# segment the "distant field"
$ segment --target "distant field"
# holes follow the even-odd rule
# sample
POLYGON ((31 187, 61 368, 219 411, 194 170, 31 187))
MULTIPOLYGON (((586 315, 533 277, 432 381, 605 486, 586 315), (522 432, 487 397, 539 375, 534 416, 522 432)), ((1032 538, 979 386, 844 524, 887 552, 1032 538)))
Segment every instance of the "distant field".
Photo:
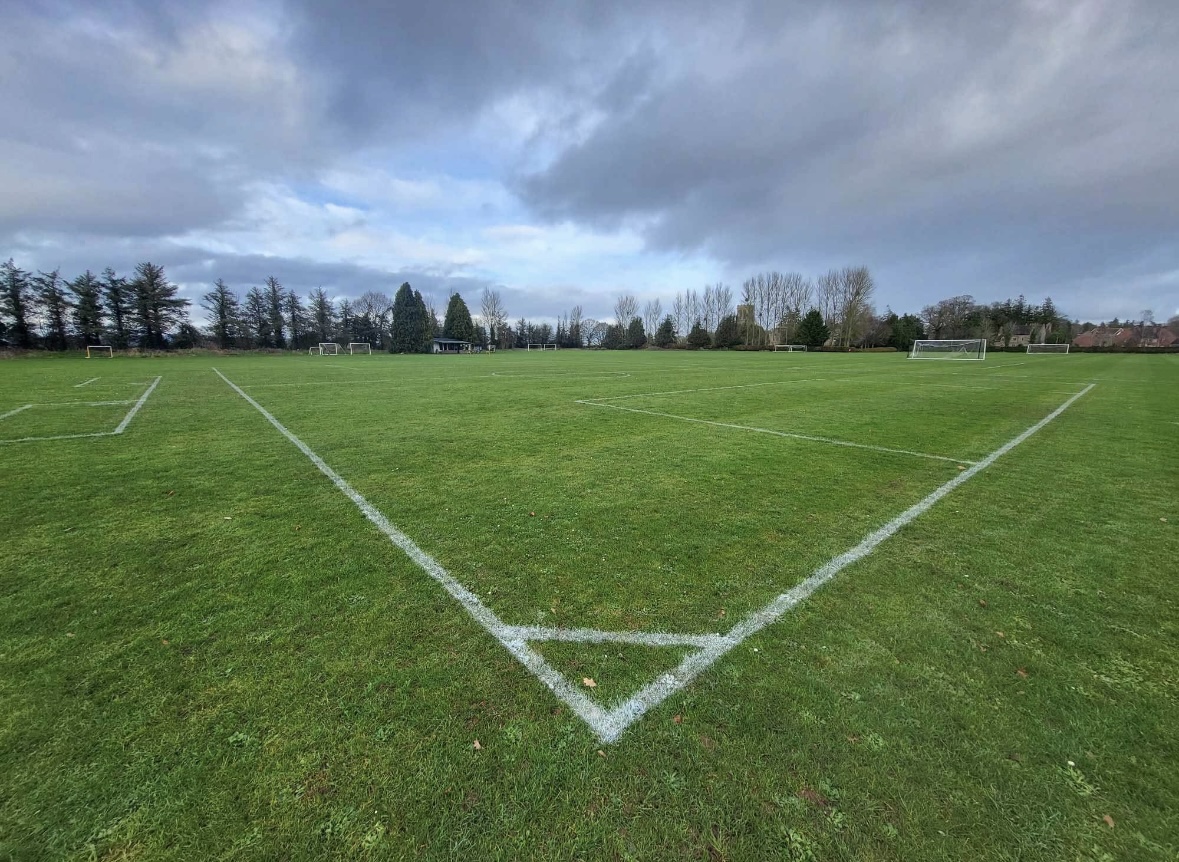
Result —
POLYGON ((1176 859, 1179 846, 1179 356, 994 354, 984 362, 910 361, 899 355, 559 351, 466 356, 45 358, 0 362, 0 859, 439 858, 488 859, 1176 859))

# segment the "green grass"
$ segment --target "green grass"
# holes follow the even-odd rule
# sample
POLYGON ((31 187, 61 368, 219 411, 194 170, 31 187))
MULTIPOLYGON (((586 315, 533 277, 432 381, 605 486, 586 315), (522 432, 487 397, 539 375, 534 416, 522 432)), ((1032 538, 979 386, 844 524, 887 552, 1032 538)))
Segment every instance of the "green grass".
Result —
MULTIPOLYGON (((1179 555, 1179 356, 993 355, 984 363, 912 362, 890 355, 557 352, 467 357, 183 357, 101 360, 42 358, 0 363, 0 412, 40 405, 0 421, 0 439, 114 430, 128 407, 47 406, 136 398, 157 374, 163 380, 123 435, 0 446, 0 859, 850 859, 1173 860, 1179 850, 1179 587, 1172 573, 1179 555), (787 616, 735 649, 607 746, 385 537, 297 450, 211 370, 215 364, 508 623, 629 631, 722 632, 960 472, 1039 420, 1091 381, 1098 385, 1042 431, 965 484, 787 616), (684 421, 650 412, 943 456, 945 461, 684 421)), ((536 647, 552 665, 608 707, 677 664, 682 649, 544 642, 536 647)))

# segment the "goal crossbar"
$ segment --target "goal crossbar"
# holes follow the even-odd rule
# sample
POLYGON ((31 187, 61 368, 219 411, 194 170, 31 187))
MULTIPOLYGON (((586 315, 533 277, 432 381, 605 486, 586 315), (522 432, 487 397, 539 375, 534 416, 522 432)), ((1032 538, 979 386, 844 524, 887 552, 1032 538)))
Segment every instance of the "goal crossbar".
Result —
POLYGON ((913 359, 974 360, 985 360, 987 343, 986 339, 919 339, 914 342, 908 358, 913 359))

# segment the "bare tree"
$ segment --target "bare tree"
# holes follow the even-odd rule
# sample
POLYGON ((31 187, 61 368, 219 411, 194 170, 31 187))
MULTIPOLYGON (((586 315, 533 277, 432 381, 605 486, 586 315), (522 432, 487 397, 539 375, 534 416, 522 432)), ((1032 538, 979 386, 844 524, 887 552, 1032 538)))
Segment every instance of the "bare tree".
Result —
POLYGON ((838 324, 836 344, 846 348, 850 347, 853 339, 864 325, 871 310, 871 300, 875 286, 871 275, 867 267, 845 267, 839 274, 838 291, 836 305, 836 313, 838 324))
POLYGON ((632 319, 638 315, 638 303, 634 296, 627 294, 623 294, 618 297, 614 307, 615 321, 617 325, 623 329, 627 327, 632 319))
POLYGON ((583 311, 582 306, 576 305, 570 310, 568 318, 568 336, 570 344, 574 347, 580 347, 584 344, 583 321, 583 311))
POLYGON ((841 273, 837 270, 831 269, 817 278, 815 288, 815 300, 826 324, 830 327, 836 322, 836 311, 841 283, 841 273))
POLYGON ((492 344, 496 344, 502 348, 509 346, 506 342, 508 337, 507 326, 508 315, 499 292, 492 289, 484 288, 481 299, 481 315, 483 324, 488 330, 488 334, 492 344))
POLYGON ((675 330, 677 337, 686 337, 687 332, 690 328, 692 323, 689 318, 687 301, 683 293, 677 293, 673 302, 671 314, 675 330))
POLYGON ((586 346, 592 348, 601 346, 605 338, 608 327, 607 323, 590 318, 588 318, 582 321, 582 329, 586 346))
POLYGON ((644 329, 648 336, 652 338, 662 319, 663 311, 661 301, 657 298, 647 302, 644 307, 643 313, 644 329))

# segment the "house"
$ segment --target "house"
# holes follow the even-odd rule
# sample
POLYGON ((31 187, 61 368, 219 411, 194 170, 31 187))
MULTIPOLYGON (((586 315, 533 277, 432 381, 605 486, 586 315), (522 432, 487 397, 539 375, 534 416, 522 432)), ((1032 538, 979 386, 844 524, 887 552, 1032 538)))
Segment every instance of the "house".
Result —
POLYGON ((450 338, 436 337, 432 339, 433 343, 433 353, 437 354, 444 353, 467 353, 471 352, 471 342, 450 338))
POLYGON ((1179 341, 1179 334, 1164 325, 1140 325, 1113 327, 1101 326, 1079 335, 1073 339, 1073 345, 1080 348, 1093 347, 1109 348, 1116 347, 1166 348, 1175 346, 1179 341))

